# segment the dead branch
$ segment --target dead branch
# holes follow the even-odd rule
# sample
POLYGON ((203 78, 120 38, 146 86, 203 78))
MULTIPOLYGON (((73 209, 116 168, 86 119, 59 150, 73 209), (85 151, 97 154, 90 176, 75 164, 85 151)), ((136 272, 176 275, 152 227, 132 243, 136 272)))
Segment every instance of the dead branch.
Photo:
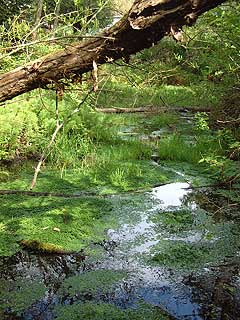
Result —
POLYGON ((96 196, 97 194, 98 193, 90 192, 86 192, 82 191, 76 194, 55 193, 53 192, 38 192, 23 190, 0 190, 0 195, 20 195, 38 197, 52 197, 71 198, 77 198, 87 196, 96 196))
POLYGON ((103 108, 101 107, 95 108, 96 111, 104 113, 118 113, 116 114, 123 113, 160 113, 168 111, 177 112, 190 112, 194 113, 201 112, 208 112, 212 111, 208 108, 202 107, 175 107, 169 106, 165 104, 164 106, 148 106, 144 107, 128 108, 113 108, 115 107, 109 108, 103 108))

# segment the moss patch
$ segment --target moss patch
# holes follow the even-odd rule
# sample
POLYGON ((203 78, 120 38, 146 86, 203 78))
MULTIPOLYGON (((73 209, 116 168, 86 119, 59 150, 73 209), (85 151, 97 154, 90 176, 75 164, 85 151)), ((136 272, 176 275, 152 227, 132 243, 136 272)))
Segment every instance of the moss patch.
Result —
POLYGON ((11 313, 20 315, 22 311, 26 309, 39 299, 43 298, 46 290, 45 286, 41 283, 35 282, 31 282, 27 280, 19 280, 12 282, 7 281, 3 280, 0 280, 0 313, 6 310, 11 313))
POLYGON ((87 294, 105 293, 111 290, 114 284, 115 284, 124 278, 125 274, 126 273, 109 270, 94 270, 96 271, 91 271, 75 276, 69 278, 64 281, 60 289, 59 293, 63 293, 68 295, 73 296, 77 294, 84 294, 89 293, 87 294))
POLYGON ((161 248, 158 253, 155 254, 152 260, 157 263, 168 267, 174 267, 188 269, 195 268, 199 266, 202 266, 204 262, 208 262, 210 253, 210 249, 206 247, 200 245, 196 246, 180 241, 172 242, 174 241, 166 241, 161 244, 161 248))
POLYGON ((181 210, 171 211, 166 211, 168 212, 160 211, 159 213, 155 214, 152 220, 158 225, 159 229, 163 228, 164 230, 169 232, 170 233, 175 233, 180 232, 186 230, 192 229, 194 220, 193 214, 189 210, 185 209, 179 209, 181 210))
POLYGON ((160 308, 149 306, 151 305, 143 305, 136 309, 129 309, 123 310, 111 304, 103 303, 94 303, 90 302, 86 303, 76 304, 60 307, 56 309, 57 316, 57 320, 63 320, 67 319, 72 320, 76 320, 80 319, 87 320, 133 320, 137 320, 141 319, 146 320, 166 320, 170 318, 162 312, 160 308))
POLYGON ((56 248, 67 251, 78 251, 85 246, 91 241, 99 241, 104 238, 106 225, 109 227, 110 221, 106 219, 110 214, 112 207, 107 200, 95 198, 68 199, 56 198, 32 198, 20 196, 1 196, 0 220, 1 226, 1 255, 8 255, 12 254, 18 250, 17 242, 24 240, 23 244, 28 245, 29 249, 33 243, 37 244, 37 248, 45 251, 46 248, 56 248))
POLYGON ((181 270, 197 270, 208 264, 215 263, 224 259, 224 257, 235 255, 239 247, 239 239, 238 235, 239 226, 235 226, 231 223, 218 224, 214 225, 209 221, 201 224, 199 227, 192 228, 190 233, 182 232, 184 233, 171 237, 165 237, 164 240, 160 240, 158 244, 153 248, 151 261, 155 264, 181 270), (195 235, 199 234, 195 239, 195 235))

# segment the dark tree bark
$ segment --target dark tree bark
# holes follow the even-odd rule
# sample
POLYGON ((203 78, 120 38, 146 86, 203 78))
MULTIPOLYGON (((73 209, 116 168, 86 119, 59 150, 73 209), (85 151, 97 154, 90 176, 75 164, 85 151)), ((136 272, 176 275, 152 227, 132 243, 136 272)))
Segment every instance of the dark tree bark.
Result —
POLYGON ((170 33, 173 26, 181 27, 184 25, 192 25, 201 14, 217 6, 227 0, 140 0, 135 1, 130 11, 117 23, 112 27, 95 38, 83 41, 56 53, 45 56, 26 65, 5 74, 0 75, 0 102, 2 102, 34 89, 59 82, 62 79, 71 79, 91 70, 92 70, 94 60, 98 65, 116 60, 123 57, 127 57, 145 48, 150 47, 155 44, 167 34, 170 33))

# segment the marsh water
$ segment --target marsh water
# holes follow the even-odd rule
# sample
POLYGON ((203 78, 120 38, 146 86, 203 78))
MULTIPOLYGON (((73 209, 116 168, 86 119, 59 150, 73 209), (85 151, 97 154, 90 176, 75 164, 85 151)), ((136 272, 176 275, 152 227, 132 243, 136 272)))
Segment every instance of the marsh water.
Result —
MULTIPOLYGON (((204 203, 201 192, 191 189, 189 176, 185 177, 183 173, 175 170, 176 182, 158 186, 149 191, 111 195, 107 196, 112 206, 112 214, 117 220, 117 227, 106 229, 104 241, 92 243, 85 249, 77 253, 66 254, 62 253, 46 254, 23 249, 13 256, 0 259, 0 295, 1 304, 0 319, 141 319, 187 319, 191 320, 212 319, 240 319, 240 260, 238 234, 238 224, 228 219, 218 219, 204 203), (123 313, 132 309, 134 314, 123 313), (114 310, 109 306, 114 306, 114 310)), ((219 201, 210 197, 210 201, 219 201)))
POLYGON ((174 319, 239 319, 240 309, 240 291, 239 262, 238 255, 226 258, 219 263, 213 263, 215 254, 223 254, 228 251, 227 245, 220 244, 220 252, 218 247, 223 230, 226 226, 219 226, 214 237, 207 237, 208 215, 195 201, 188 183, 178 182, 153 188, 151 192, 141 194, 113 195, 111 199, 114 209, 114 214, 118 215, 120 228, 106 230, 106 240, 100 243, 92 244, 87 256, 84 251, 76 254, 46 255, 22 251, 12 257, 1 259, 1 285, 5 285, 5 295, 2 299, 6 305, 5 313, 2 315, 3 319, 54 319, 58 305, 68 306, 78 302, 84 303, 88 301, 111 303, 123 309, 130 308, 136 308, 140 301, 158 307, 174 319), (93 280, 99 287, 92 291, 92 282, 77 286, 74 291, 64 292, 61 289, 66 280, 74 278, 76 283, 78 275, 81 283, 81 277, 85 274, 91 274, 93 280), (95 278, 98 271, 115 272, 124 275, 106 291, 102 286, 106 285, 105 280, 105 273, 100 273, 103 279, 95 278), (187 215, 182 222, 166 223, 166 215, 172 219, 183 212, 187 215), (192 224, 188 227, 188 219, 195 219, 197 214, 201 214, 203 222, 195 221, 195 231, 192 224), (29 300, 35 295, 35 301, 28 305, 29 300), (16 313, 15 308, 22 311, 16 313), (177 248, 178 252, 173 249, 177 248))

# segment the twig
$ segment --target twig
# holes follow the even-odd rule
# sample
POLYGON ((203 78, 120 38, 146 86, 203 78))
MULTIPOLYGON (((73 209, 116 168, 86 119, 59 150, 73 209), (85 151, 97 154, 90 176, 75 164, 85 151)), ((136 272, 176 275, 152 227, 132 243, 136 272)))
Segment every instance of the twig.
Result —
POLYGON ((217 122, 222 124, 235 123, 240 123, 240 118, 236 119, 221 121, 223 120, 217 120, 217 122))

